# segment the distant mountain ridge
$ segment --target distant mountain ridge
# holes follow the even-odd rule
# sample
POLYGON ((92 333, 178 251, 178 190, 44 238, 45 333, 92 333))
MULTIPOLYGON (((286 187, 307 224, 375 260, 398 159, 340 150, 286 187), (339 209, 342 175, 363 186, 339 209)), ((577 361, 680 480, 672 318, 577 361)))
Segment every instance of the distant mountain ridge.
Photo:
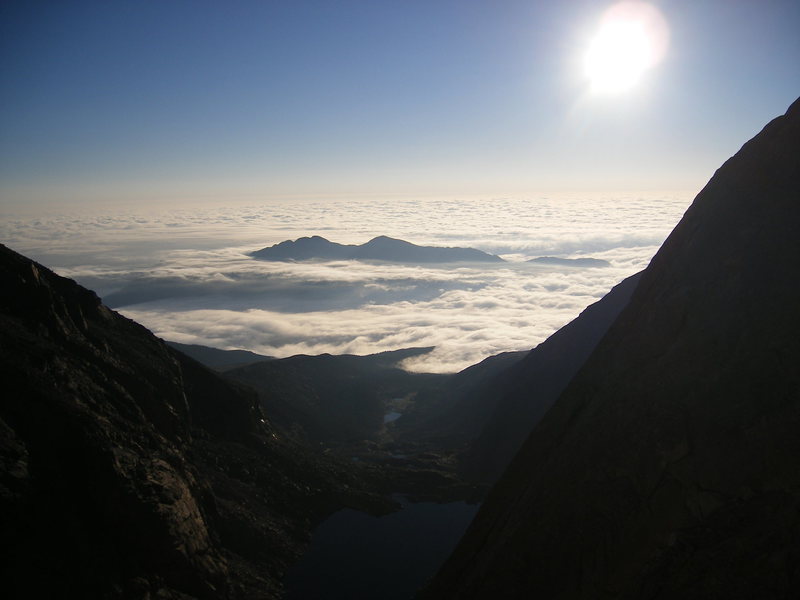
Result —
POLYGON ((384 402, 392 398, 403 397, 448 378, 448 375, 414 373, 408 372, 397 366, 402 360, 430 352, 433 347, 394 350, 365 356, 324 354, 315 356, 297 355, 287 358, 259 362, 226 371, 226 377, 254 388, 258 393, 261 404, 273 422, 288 429, 294 425, 300 427, 310 441, 330 443, 372 438, 383 428, 384 402))
POLYGON ((592 258, 576 258, 572 259, 556 257, 546 256, 528 260, 527 262, 546 265, 574 267, 586 267, 593 268, 606 267, 611 266, 609 262, 605 260, 592 258))
POLYGON ((361 245, 348 245, 332 242, 318 235, 285 241, 250 253, 254 258, 271 261, 338 260, 354 260, 396 262, 410 264, 427 263, 474 262, 505 262, 501 257, 472 248, 419 246, 406 241, 384 236, 378 236, 361 245))
POLYGON ((217 371, 224 371, 262 361, 274 360, 274 357, 259 354, 245 350, 225 350, 197 344, 187 344, 165 340, 166 344, 208 367, 217 371))

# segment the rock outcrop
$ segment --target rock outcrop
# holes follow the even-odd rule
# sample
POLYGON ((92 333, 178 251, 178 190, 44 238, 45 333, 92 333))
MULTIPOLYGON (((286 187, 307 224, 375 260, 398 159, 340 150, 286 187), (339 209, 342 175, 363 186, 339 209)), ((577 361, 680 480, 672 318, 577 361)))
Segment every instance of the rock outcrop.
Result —
POLYGON ((95 294, 0 245, 0 375, 4 386, 0 412, 0 529, 3 533, 0 590, 5 598, 278 598, 283 571, 299 554, 313 524, 340 506, 372 503, 369 495, 357 493, 358 477, 334 461, 321 459, 280 435, 266 419, 252 390, 220 379, 215 373, 173 350, 141 326, 104 307, 95 294))
POLYGON ((800 286, 796 276, 800 268, 800 100, 728 160, 711 179, 645 271, 633 297, 571 383, 537 427, 491 493, 462 542, 428 589, 429 598, 574 598, 745 599, 794 597, 800 584, 800 286))

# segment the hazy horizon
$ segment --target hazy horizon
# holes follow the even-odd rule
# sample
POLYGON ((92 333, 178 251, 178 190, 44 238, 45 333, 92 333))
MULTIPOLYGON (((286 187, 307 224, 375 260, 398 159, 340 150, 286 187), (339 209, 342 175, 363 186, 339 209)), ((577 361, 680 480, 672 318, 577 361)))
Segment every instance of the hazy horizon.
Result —
POLYGON ((65 3, 4 2, 0 11, 0 218, 3 243, 94 289, 123 312, 169 340, 274 354, 337 352, 367 353, 411 346, 436 346, 438 350, 409 367, 442 371, 459 369, 496 352, 532 348, 623 279, 644 267, 692 200, 718 167, 771 119, 783 113, 800 89, 800 4, 793 2, 570 2, 443 0, 439 2, 237 2, 108 3, 89 0, 65 3), (246 253, 284 240, 317 234, 342 243, 360 243, 384 234, 418 244, 473 247, 510 258, 510 263, 492 267, 375 265, 354 263, 268 264, 252 260, 246 253), (607 269, 583 269, 525 264, 524 260, 545 255, 607 259, 607 269))
POLYGON ((391 201, 264 202, 234 207, 227 203, 203 208, 71 211, 46 217, 4 220, 0 234, 12 247, 92 289, 123 314, 137 320, 167 340, 231 349, 238 348, 280 357, 296 354, 343 353, 365 354, 414 346, 437 346, 433 353, 407 362, 413 370, 447 372, 459 370, 499 352, 531 349, 624 278, 644 268, 690 203, 693 196, 594 196, 511 200, 391 201), (380 234, 423 245, 472 247, 507 258, 507 263, 434 265, 374 264, 354 261, 270 262, 253 259, 247 253, 281 241, 316 234, 341 243, 362 243, 380 234), (540 256, 589 257, 607 260, 611 266, 599 268, 543 266, 524 262, 540 256))

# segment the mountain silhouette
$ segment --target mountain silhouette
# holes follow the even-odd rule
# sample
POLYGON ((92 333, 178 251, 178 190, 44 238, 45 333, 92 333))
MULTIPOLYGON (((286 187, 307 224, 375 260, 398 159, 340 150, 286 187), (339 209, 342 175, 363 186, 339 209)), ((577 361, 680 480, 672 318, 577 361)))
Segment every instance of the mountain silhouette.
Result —
POLYGON ((449 447, 459 447, 475 439, 481 431, 492 412, 499 398, 503 383, 503 376, 511 366, 519 362, 527 355, 527 351, 513 351, 493 355, 454 374, 446 375, 435 385, 419 389, 414 406, 397 425, 404 435, 417 440, 435 440, 437 444, 449 447))
POLYGON ((275 359, 272 357, 245 350, 222 350, 217 348, 195 344, 187 344, 170 341, 165 341, 168 345, 193 359, 210 368, 221 372, 255 363, 275 359))
POLYGON ((286 428, 301 428, 305 438, 314 443, 350 442, 374 437, 382 431, 386 402, 395 398, 404 397, 436 384, 449 376, 438 374, 411 373, 398 367, 397 363, 405 359, 430 352, 433 347, 396 350, 363 356, 322 354, 314 356, 300 355, 253 364, 225 371, 227 377, 252 387, 257 391, 262 405, 274 422, 286 428))
POLYGON ((546 256, 548 257, 537 257, 526 262, 547 265, 572 267, 591 268, 606 267, 611 266, 609 262, 601 259, 589 258, 579 258, 571 259, 546 256))
POLYGON ((501 257, 470 248, 420 246, 401 240, 384 236, 378 236, 361 245, 346 245, 335 243, 317 235, 309 237, 302 237, 294 241, 289 240, 251 253, 256 259, 276 261, 331 260, 351 260, 393 262, 410 264, 465 262, 504 262, 501 257))
POLYGON ((349 465, 313 453, 275 427, 260 410, 255 391, 225 379, 162 342, 143 327, 103 306, 93 292, 0 245, 0 372, 4 387, 0 408, 0 529, 3 533, 0 588, 6 598, 201 598, 205 599, 278 598, 284 571, 301 553, 313 524, 344 505, 385 510, 387 503, 364 493, 362 477, 349 465))
POLYGON ((800 282, 800 99, 719 168, 646 269, 630 301, 562 395, 538 425, 492 491, 461 543, 429 587, 428 598, 586 598, 732 599, 789 598, 797 593, 800 534, 800 282))
POLYGON ((498 478, 520 448, 534 427, 538 423, 591 353, 611 324, 628 302, 640 278, 640 273, 624 279, 600 300, 587 307, 581 314, 532 350, 521 360, 496 377, 484 391, 494 400, 491 414, 482 416, 480 433, 462 454, 461 469, 468 479, 491 483, 498 478))
POLYGON ((397 427, 407 438, 423 441, 435 440, 437 444, 451 448, 460 448, 459 471, 467 480, 481 484, 491 484, 500 476, 532 430, 571 380, 628 301, 642 274, 636 274, 622 281, 600 300, 589 306, 577 317, 530 351, 507 352, 492 356, 432 385, 419 390, 414 408, 405 415, 397 427))

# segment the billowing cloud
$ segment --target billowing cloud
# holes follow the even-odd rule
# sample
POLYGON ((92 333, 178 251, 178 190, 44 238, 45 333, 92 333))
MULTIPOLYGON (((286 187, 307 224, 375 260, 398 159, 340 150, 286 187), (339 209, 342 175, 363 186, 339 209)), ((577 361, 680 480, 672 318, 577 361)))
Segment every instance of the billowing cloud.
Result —
POLYGON ((97 291, 106 302, 166 339, 283 356, 299 353, 367 353, 413 346, 436 346, 436 351, 409 361, 408 368, 433 371, 455 371, 496 352, 532 348, 627 276, 644 268, 689 203, 689 197, 652 196, 645 198, 543 198, 535 200, 354 202, 277 202, 248 206, 211 206, 179 209, 6 218, 0 225, 0 233, 8 245, 97 291), (503 256, 511 262, 501 264, 433 266, 385 265, 344 261, 325 263, 278 263, 253 260, 246 253, 282 241, 316 233, 341 243, 361 243, 381 233, 420 244, 473 247, 503 256), (530 264, 523 261, 540 256, 591 257, 606 260, 612 266, 592 269, 530 264))

